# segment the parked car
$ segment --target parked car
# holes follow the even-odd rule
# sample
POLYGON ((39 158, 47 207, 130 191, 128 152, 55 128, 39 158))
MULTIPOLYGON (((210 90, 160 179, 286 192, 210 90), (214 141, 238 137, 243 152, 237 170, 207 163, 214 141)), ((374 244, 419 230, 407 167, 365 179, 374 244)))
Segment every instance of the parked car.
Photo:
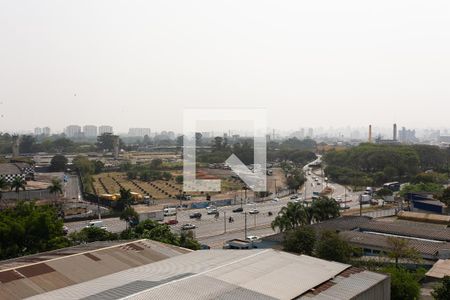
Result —
POLYGON ((188 223, 181 226, 182 231, 183 230, 191 230, 196 228, 197 227, 193 224, 188 223))
POLYGON ((281 200, 277 197, 276 197, 272 199, 272 202, 278 202, 281 200))
POLYGON ((243 208, 241 207, 239 207, 232 210, 233 213, 243 212, 243 208))
POLYGON ((290 197, 291 200, 295 200, 299 198, 298 195, 294 195, 290 197))
POLYGON ((196 212, 191 214, 188 216, 192 219, 199 219, 203 216, 202 215, 200 212, 196 212))
POLYGON ((63 231, 64 235, 67 235, 69 231, 69 229, 65 224, 63 227, 63 231))
POLYGON ((251 209, 249 212, 249 214, 258 214, 259 212, 259 210, 255 209, 251 209))
POLYGON ((178 220, 174 219, 173 219, 166 221, 165 224, 168 225, 174 225, 178 224, 178 220))

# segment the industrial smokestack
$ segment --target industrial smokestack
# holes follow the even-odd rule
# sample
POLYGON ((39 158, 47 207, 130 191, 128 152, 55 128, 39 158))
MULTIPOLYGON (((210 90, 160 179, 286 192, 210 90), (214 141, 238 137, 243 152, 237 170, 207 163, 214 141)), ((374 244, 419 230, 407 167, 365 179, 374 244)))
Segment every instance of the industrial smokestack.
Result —
POLYGON ((119 147, 120 145, 119 136, 113 136, 113 151, 114 159, 116 159, 116 161, 119 157, 119 147))
POLYGON ((13 135, 12 138, 12 157, 14 158, 19 157, 19 150, 20 136, 18 135, 13 135))
POLYGON ((393 126, 393 140, 396 141, 397 139, 397 124, 394 123, 393 126))
POLYGON ((369 125, 369 133, 368 142, 371 143, 372 143, 372 125, 369 125))

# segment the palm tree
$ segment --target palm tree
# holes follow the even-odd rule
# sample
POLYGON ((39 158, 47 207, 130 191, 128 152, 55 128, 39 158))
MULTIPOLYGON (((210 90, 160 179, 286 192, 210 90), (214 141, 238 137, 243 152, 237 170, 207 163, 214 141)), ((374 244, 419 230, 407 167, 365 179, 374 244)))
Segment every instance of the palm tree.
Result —
MULTIPOLYGON (((48 188, 50 194, 57 196, 62 194, 63 192, 63 187, 60 179, 57 178, 53 178, 52 181, 51 185, 48 188)), ((56 203, 56 198, 55 196, 55 201, 54 206, 56 203)))
POLYGON ((2 198, 2 190, 5 189, 9 188, 10 184, 9 183, 4 177, 0 177, 0 200, 2 203, 2 207, 4 203, 6 208, 6 203, 7 202, 3 203, 2 198))
POLYGON ((294 203, 290 202, 280 210, 278 214, 274 220, 271 224, 272 229, 279 228, 280 232, 294 229, 300 226, 308 224, 308 215, 306 210, 301 203, 294 203))
POLYGON ((19 200, 19 193, 22 188, 23 191, 27 190, 26 189, 27 182, 20 176, 16 176, 13 180, 10 185, 10 189, 15 191, 17 194, 17 200, 19 200))
POLYGON ((339 205, 334 199, 326 197, 321 197, 313 202, 311 206, 310 213, 311 221, 319 222, 338 217, 340 214, 339 205))

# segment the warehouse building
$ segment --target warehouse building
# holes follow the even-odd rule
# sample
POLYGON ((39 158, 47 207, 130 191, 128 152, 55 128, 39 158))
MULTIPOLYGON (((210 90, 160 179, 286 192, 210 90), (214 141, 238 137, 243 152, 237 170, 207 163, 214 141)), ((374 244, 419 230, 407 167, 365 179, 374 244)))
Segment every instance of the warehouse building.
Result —
POLYGON ((34 299, 176 299, 260 299, 264 300, 283 299, 390 299, 390 280, 389 276, 359 269, 346 264, 323 260, 303 255, 295 255, 271 249, 239 250, 208 250, 194 251, 146 240, 131 242, 87 250, 68 248, 47 257, 34 257, 27 266, 25 257, 15 262, 10 262, 0 273, 0 298, 11 299, 29 298, 34 299))

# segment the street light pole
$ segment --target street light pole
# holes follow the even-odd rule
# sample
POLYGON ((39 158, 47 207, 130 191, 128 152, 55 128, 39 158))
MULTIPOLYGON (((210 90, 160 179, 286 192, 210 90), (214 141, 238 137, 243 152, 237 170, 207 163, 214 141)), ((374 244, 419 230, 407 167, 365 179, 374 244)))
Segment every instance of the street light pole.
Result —
POLYGON ((226 211, 224 211, 224 233, 226 233, 226 211))
POLYGON ((244 232, 245 236, 244 239, 248 238, 247 237, 247 212, 244 213, 245 223, 244 232))

